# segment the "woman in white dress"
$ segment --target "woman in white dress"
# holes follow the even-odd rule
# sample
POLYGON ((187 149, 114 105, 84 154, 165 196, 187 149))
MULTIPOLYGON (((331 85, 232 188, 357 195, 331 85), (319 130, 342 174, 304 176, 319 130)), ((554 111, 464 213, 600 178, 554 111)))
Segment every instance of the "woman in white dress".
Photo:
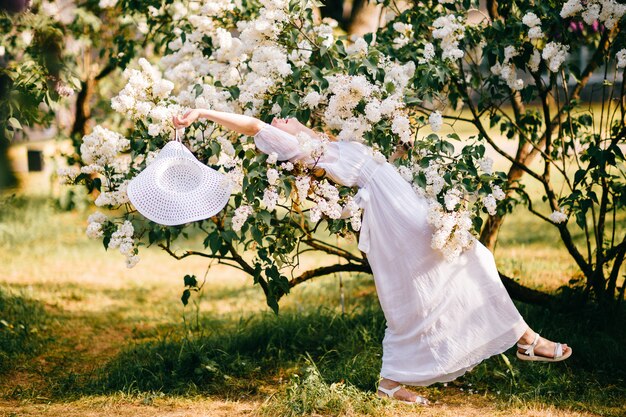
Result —
MULTIPOLYGON (((548 341, 530 329, 515 307, 500 280, 492 253, 478 241, 453 262, 447 261, 439 251, 431 248, 432 227, 426 220, 428 206, 423 197, 419 196, 390 163, 377 161, 368 147, 358 142, 334 141, 327 144, 324 153, 316 164, 333 182, 347 186, 358 186, 357 201, 364 211, 358 246, 366 255, 372 270, 378 296, 386 321, 378 395, 406 402, 426 404, 427 400, 406 389, 402 385, 424 386, 455 379, 485 359, 508 349, 517 342, 519 359, 552 362, 567 359, 573 351, 567 345, 548 341)), ((199 118, 205 118, 245 135, 253 135, 257 148, 266 154, 276 153, 279 160, 313 162, 303 149, 294 135, 303 132, 319 140, 317 133, 293 119, 275 119, 269 124, 249 116, 203 109, 195 109, 173 119, 176 127, 188 126, 199 118)))

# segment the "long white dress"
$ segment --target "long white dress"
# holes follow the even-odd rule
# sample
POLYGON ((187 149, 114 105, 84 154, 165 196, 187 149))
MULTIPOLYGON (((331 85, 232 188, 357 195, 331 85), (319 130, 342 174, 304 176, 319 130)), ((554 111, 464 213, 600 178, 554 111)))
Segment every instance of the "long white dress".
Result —
MULTIPOLYGON (((400 175, 394 166, 386 162, 376 162, 370 148, 359 142, 328 142, 326 150, 317 163, 334 182, 347 186, 358 186, 357 201, 364 211, 358 246, 366 255, 372 270, 378 297, 387 323, 384 337, 381 376, 404 384, 425 386, 437 382, 451 381, 472 368, 483 360, 508 349, 521 337, 528 327, 511 300, 499 278, 493 255, 486 247, 478 242, 453 262, 447 261, 439 251, 431 248, 432 227, 427 221, 427 204, 400 175)), ((267 123, 254 137, 257 148, 267 154, 276 153, 279 160, 312 162, 295 137, 267 123)))

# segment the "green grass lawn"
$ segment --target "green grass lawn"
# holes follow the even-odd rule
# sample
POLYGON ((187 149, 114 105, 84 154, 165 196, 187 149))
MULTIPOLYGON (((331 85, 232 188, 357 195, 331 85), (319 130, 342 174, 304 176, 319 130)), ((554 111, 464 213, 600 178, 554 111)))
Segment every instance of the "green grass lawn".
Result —
MULTIPOLYGON (((517 304, 527 321, 543 335, 573 345, 574 355, 568 362, 554 364, 529 364, 515 360, 513 351, 489 359, 455 382, 417 389, 436 404, 425 411, 376 399, 374 395, 381 358, 381 342, 385 325, 370 275, 343 275, 347 313, 341 314, 338 276, 328 276, 301 285, 281 301, 281 313, 276 317, 265 304, 260 288, 241 272, 218 264, 210 268, 202 294, 195 294, 187 308, 180 301, 185 273, 203 277, 208 263, 199 257, 177 261, 155 248, 141 249, 142 260, 132 271, 125 268, 123 256, 84 236, 87 212, 60 210, 52 199, 29 195, 6 201, 0 210, 0 396, 0 414, 85 416, 94 411, 107 415, 151 415, 184 410, 190 415, 432 415, 596 415, 619 416, 626 415, 626 361, 622 348, 626 344, 625 311, 602 311, 580 303, 575 293, 563 292, 555 310, 517 304)), ((553 292, 578 273, 553 231, 521 209, 505 221, 495 255, 499 268, 528 285, 553 292)), ((304 268, 324 263, 321 256, 303 259, 304 268)))

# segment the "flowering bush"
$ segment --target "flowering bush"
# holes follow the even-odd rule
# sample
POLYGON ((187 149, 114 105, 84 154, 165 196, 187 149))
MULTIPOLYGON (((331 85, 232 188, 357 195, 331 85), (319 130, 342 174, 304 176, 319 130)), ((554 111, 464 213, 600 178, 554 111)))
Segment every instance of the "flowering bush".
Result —
MULTIPOLYGON (((405 156, 393 160, 402 176, 430 201, 429 222, 436 228, 431 244, 451 260, 473 243, 472 233, 481 231, 481 211, 500 219, 513 206, 516 194, 527 197, 518 180, 523 172, 542 182, 552 215, 541 215, 526 198, 529 209, 560 229, 564 242, 586 274, 597 276, 608 259, 619 270, 626 242, 608 249, 602 263, 579 259, 564 220, 574 212, 581 227, 593 201, 594 185, 600 177, 608 181, 603 210, 620 208, 623 183, 608 171, 622 158, 617 143, 624 138, 618 118, 608 122, 603 118, 601 135, 590 131, 592 117, 573 113, 588 74, 576 70, 567 57, 583 48, 596 47, 607 66, 617 59, 617 68, 623 68, 626 55, 617 36, 625 7, 613 1, 552 3, 540 4, 524 1, 502 4, 490 11, 492 17, 469 21, 468 10, 476 1, 435 1, 401 10, 394 2, 385 1, 385 18, 377 33, 350 39, 336 34, 333 20, 315 21, 314 1, 261 0, 258 5, 224 0, 205 3, 191 1, 153 7, 152 14, 172 16, 166 52, 156 66, 141 58, 138 68, 125 70, 127 84, 112 101, 112 107, 134 122, 126 140, 102 129, 85 138, 82 170, 100 177, 82 175, 76 178, 102 190, 96 204, 117 207, 123 204, 129 211, 123 218, 88 227, 107 242, 122 240, 129 265, 136 263, 136 243, 143 237, 179 258, 195 253, 175 254, 170 244, 188 228, 198 226, 206 235, 204 256, 220 258, 248 272, 263 289, 271 306, 277 310, 277 299, 305 279, 341 270, 368 270, 366 259, 318 238, 314 233, 324 224, 330 233, 345 235, 359 231, 358 209, 352 197, 356 191, 313 176, 302 164, 276 163, 276 157, 255 152, 253 141, 201 120, 185 133, 190 147, 200 159, 225 173, 236 187, 228 207, 212 219, 181 227, 163 227, 140 218, 127 203, 124 191, 127 181, 145 167, 172 134, 171 116, 194 106, 243 113, 268 121, 273 117, 293 116, 342 140, 355 140, 371 145, 376 158, 388 158, 409 149, 405 156), (303 245, 339 256, 349 261, 288 277, 286 270, 297 264, 303 245), (446 119, 473 123, 478 134, 463 143, 455 132, 444 137, 437 134, 446 119), (484 155, 486 143, 513 162, 510 174, 493 172, 491 160, 484 155), (507 155, 493 139, 490 127, 497 127, 505 136, 520 140, 518 155, 507 155), (572 194, 556 195, 550 181, 551 166, 563 174, 572 194), (537 174, 527 166, 536 152, 546 161, 544 174, 537 174), (567 169, 574 159, 579 166, 574 183, 570 182, 567 169), (256 257, 250 261, 240 255, 243 248, 256 248, 256 257), (127 143, 131 151, 111 158, 109 150, 123 151, 127 143), (470 116, 448 114, 465 106, 470 116), (513 104, 514 116, 503 110, 503 102, 513 104), (131 243, 127 225, 130 220, 135 225, 131 243), (484 126, 482 115, 490 115, 490 126, 484 126), (525 105, 539 102, 541 111, 525 105)), ((308 146, 306 137, 300 137, 303 147, 308 146)))

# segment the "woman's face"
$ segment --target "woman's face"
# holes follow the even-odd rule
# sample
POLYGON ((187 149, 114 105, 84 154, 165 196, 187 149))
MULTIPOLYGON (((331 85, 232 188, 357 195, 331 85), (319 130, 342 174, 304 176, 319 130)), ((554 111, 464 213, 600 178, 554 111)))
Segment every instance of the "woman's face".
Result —
POLYGON ((293 118, 274 118, 271 123, 271 125, 290 134, 295 135, 302 131, 303 126, 297 119, 293 118))

